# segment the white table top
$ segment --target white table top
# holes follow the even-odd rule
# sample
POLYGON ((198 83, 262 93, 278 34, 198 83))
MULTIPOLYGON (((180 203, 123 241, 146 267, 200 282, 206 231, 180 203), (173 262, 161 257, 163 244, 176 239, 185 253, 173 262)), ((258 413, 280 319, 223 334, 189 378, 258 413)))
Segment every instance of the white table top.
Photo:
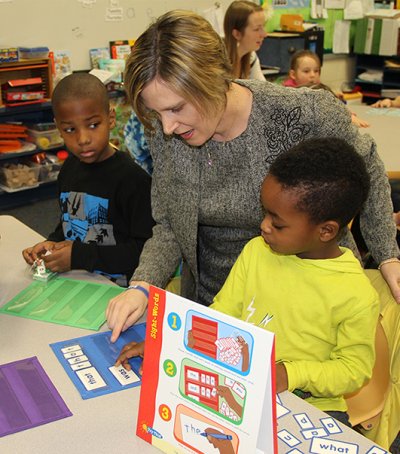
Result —
POLYGON ((349 104, 349 109, 353 112, 357 114, 357 116, 370 123, 370 127, 366 128, 360 128, 361 134, 368 133, 376 140, 378 152, 382 159, 387 171, 400 171, 400 158, 399 154, 400 148, 400 109, 396 108, 384 109, 377 109, 364 105, 355 105, 349 104))
MULTIPOLYGON (((135 435, 140 388, 133 388, 87 400, 83 400, 49 346, 50 343, 61 341, 93 333, 87 330, 0 314, 0 365, 33 356, 37 356, 44 369, 71 411, 74 416, 0 438, 0 453, 9 454, 31 453, 84 454, 92 452, 97 454, 118 452, 147 454, 160 452, 135 435)), ((32 282, 21 254, 22 249, 42 240, 42 237, 11 216, 0 216, 0 263, 1 275, 0 286, 1 306, 32 282)), ((311 440, 306 440, 302 437, 299 426, 292 415, 305 412, 317 427, 321 427, 320 419, 328 416, 287 391, 280 394, 282 404, 291 409, 290 413, 278 419, 278 432, 284 429, 295 435, 303 443, 296 448, 305 453, 310 452, 311 440)), ((373 445, 366 439, 355 432, 339 424, 344 432, 331 438, 359 444, 358 454, 366 453, 373 445)), ((71 272, 64 275, 72 278, 100 281, 105 279, 85 272, 71 272)), ((279 453, 287 453, 292 449, 279 439, 279 453)), ((100 331, 107 331, 105 324, 100 331)))

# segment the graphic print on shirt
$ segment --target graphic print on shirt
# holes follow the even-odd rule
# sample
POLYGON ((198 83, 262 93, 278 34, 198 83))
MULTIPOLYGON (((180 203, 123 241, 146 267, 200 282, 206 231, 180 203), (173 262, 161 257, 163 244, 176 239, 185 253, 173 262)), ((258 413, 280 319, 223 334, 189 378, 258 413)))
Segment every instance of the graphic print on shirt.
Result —
POLYGON ((103 198, 84 193, 71 191, 72 192, 62 192, 60 195, 63 228, 65 239, 75 241, 80 241, 84 243, 92 243, 111 246, 116 244, 113 231, 113 227, 108 218, 109 201, 103 198))
POLYGON ((259 323, 254 323, 256 322, 251 320, 257 309, 254 305, 255 301, 255 297, 254 295, 250 303, 245 310, 249 313, 248 314, 245 321, 250 323, 255 324, 258 326, 265 328, 269 322, 273 319, 274 316, 270 314, 266 313, 259 323))

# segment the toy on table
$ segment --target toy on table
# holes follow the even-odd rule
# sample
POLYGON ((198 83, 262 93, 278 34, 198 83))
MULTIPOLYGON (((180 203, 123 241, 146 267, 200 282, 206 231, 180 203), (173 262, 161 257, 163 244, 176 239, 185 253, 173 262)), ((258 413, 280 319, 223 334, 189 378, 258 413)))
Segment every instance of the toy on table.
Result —
MULTIPOLYGON (((33 279, 38 280, 45 282, 46 282, 55 276, 57 273, 51 271, 46 268, 44 261, 42 258, 37 258, 34 262, 31 269, 32 269, 33 273, 33 279)), ((47 252, 43 255, 49 255, 52 253, 49 251, 45 251, 47 252)))

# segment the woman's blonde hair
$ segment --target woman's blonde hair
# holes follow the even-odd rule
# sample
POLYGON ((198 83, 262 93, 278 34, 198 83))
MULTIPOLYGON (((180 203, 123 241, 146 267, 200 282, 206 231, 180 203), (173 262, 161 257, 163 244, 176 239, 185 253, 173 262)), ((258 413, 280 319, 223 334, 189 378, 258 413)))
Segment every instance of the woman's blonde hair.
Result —
POLYGON ((224 44, 209 22, 202 17, 190 11, 178 10, 173 10, 161 16, 137 39, 127 60, 124 80, 127 93, 134 110, 143 124, 151 130, 152 114, 145 106, 140 94, 147 84, 158 78, 167 84, 171 90, 195 106, 202 115, 211 115, 226 107, 226 94, 232 81, 231 68, 224 44))
POLYGON ((237 76, 245 79, 249 77, 250 71, 250 53, 245 54, 240 61, 238 60, 237 45, 237 41, 232 34, 233 30, 237 30, 242 34, 248 24, 248 19, 251 14, 257 12, 264 11, 262 7, 250 1, 244 0, 232 1, 225 14, 224 21, 225 44, 234 71, 239 70, 238 74, 234 74, 237 76))

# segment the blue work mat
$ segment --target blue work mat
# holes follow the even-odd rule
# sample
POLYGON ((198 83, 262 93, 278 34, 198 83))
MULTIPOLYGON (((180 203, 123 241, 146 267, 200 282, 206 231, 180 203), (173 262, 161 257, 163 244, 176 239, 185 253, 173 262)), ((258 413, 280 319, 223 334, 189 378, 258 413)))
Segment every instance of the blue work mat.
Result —
POLYGON ((115 343, 110 342, 111 331, 103 332, 50 344, 56 356, 81 395, 83 399, 87 399, 141 385, 141 378, 138 371, 143 360, 139 357, 128 360, 133 370, 127 371, 121 366, 115 369, 114 364, 122 348, 129 342, 142 342, 145 338, 145 322, 134 326, 122 333, 115 343))

